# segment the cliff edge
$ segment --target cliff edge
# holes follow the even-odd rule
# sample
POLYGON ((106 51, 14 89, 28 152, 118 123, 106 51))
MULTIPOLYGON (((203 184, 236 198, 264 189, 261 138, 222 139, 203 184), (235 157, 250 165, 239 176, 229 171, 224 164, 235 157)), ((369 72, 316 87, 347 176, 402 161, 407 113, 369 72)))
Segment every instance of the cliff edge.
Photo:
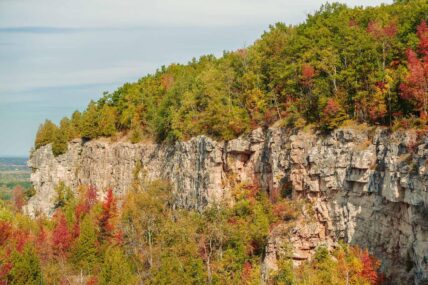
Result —
POLYGON ((332 246, 341 240, 367 248, 382 261, 384 272, 397 284, 410 283, 421 284, 428 280, 428 137, 419 137, 412 131, 391 133, 385 128, 368 128, 359 127, 337 129, 328 135, 277 128, 258 129, 248 134, 227 142, 217 142, 205 136, 198 136, 186 142, 177 142, 172 145, 115 143, 98 140, 86 142, 75 140, 68 144, 68 152, 57 157, 53 156, 50 145, 39 148, 30 156, 29 165, 33 171, 31 179, 37 194, 29 201, 26 211, 31 215, 39 213, 49 214, 53 211, 54 188, 61 181, 74 188, 80 184, 91 184, 101 191, 111 186, 116 194, 121 195, 127 191, 135 180, 150 180, 165 179, 170 181, 176 194, 176 206, 200 210, 210 204, 228 200, 232 186, 241 182, 256 183, 274 199, 280 193, 287 193, 291 199, 303 198, 310 202, 316 218, 302 225, 297 224, 291 231, 282 229, 280 225, 272 231, 265 257, 265 270, 275 269, 277 260, 286 252, 280 246, 285 239, 293 244, 293 258, 296 262, 310 258, 316 247, 321 244, 332 246))

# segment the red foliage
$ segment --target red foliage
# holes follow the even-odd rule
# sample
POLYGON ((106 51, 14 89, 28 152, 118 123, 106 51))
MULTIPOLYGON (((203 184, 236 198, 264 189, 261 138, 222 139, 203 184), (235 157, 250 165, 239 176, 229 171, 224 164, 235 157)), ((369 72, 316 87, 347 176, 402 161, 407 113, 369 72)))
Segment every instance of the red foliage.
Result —
POLYGON ((86 202, 89 206, 90 207, 94 206, 97 202, 98 201, 97 194, 97 190, 95 186, 91 185, 90 185, 87 190, 86 193, 86 202))
POLYGON ((284 203, 277 203, 273 205, 273 209, 272 210, 274 215, 279 218, 282 219, 283 219, 284 215, 284 213, 286 213, 288 209, 287 210, 287 205, 284 203))
POLYGON ((97 202, 97 190, 95 186, 92 185, 87 188, 85 193, 84 194, 83 201, 78 204, 75 210, 76 221, 77 220, 78 220, 84 215, 88 213, 89 213, 92 208, 97 202))
POLYGON ((18 252, 22 252, 30 237, 28 232, 26 232, 22 230, 15 230, 12 235, 11 240, 15 242, 15 247, 18 252))
POLYGON ((70 248, 72 240, 72 236, 68 228, 67 223, 67 222, 64 215, 60 209, 55 215, 56 224, 52 234, 52 240, 53 248, 57 254, 62 255, 64 255, 66 251, 70 248))
POLYGON ((335 100, 333 98, 329 98, 325 107, 323 110, 324 115, 330 116, 334 116, 336 113, 340 111, 341 107, 339 103, 335 100))
POLYGON ((246 185, 244 187, 246 191, 246 198, 250 200, 254 200, 259 192, 260 191, 260 187, 256 181, 255 183, 246 185))
POLYGON ((247 261, 248 262, 245 262, 243 267, 242 274, 242 279, 243 281, 247 281, 251 279, 251 275, 253 267, 251 263, 247 261))
POLYGON ((73 239, 77 238, 80 234, 80 221, 78 220, 73 224, 72 235, 73 239))
POLYGON ((420 25, 417 28, 417 33, 419 40, 419 51, 424 58, 424 61, 427 62, 428 60, 428 29, 426 21, 422 21, 420 25))
POLYGON ((418 55, 413 50, 409 49, 407 53, 409 75, 408 75, 405 82, 400 86, 402 98, 412 101, 420 113, 420 118, 427 118, 428 96, 428 30, 426 22, 422 22, 418 27, 418 35, 420 42, 419 47, 420 51, 423 56, 422 60, 418 58, 418 55))
POLYGON ((12 263, 9 260, 8 262, 8 258, 10 254, 8 251, 7 256, 3 257, 6 259, 4 260, 0 259, 1 264, 0 265, 0 285, 7 285, 8 283, 7 276, 13 267, 12 263))
POLYGON ((383 27, 379 22, 373 21, 371 21, 368 25, 367 29, 368 33, 372 35, 375 39, 384 40, 387 38, 391 38, 395 36, 396 35, 398 30, 395 22, 391 22, 383 27))
POLYGON ((10 223, 5 221, 0 221, 0 246, 3 246, 8 240, 11 237, 12 233, 12 228, 10 223))
POLYGON ((87 280, 86 285, 94 285, 98 284, 98 278, 96 276, 92 276, 87 280))
POLYGON ((48 260, 51 254, 50 245, 48 242, 48 236, 44 226, 40 224, 40 228, 35 240, 35 243, 37 251, 42 260, 46 261, 47 260, 48 260))
POLYGON ((108 189, 106 198, 103 204, 101 216, 100 216, 98 221, 100 232, 100 239, 103 240, 107 238, 112 237, 114 232, 114 225, 111 220, 116 216, 116 209, 117 211, 116 202, 113 193, 112 188, 108 189))
POLYGON ((305 87, 309 87, 312 83, 312 80, 315 74, 315 70, 311 65, 307 64, 303 64, 302 69, 302 83, 305 87))
POLYGON ((358 27, 358 23, 355 19, 351 19, 348 24, 348 25, 350 28, 354 28, 358 27))
POLYGON ((173 86, 175 81, 173 76, 169 74, 166 74, 161 77, 161 85, 167 92, 173 86))
POLYGON ((25 202, 23 188, 19 185, 17 185, 13 190, 13 196, 14 204, 16 211, 21 212, 23 205, 24 207, 25 202))
POLYGON ((363 268, 361 272, 361 276, 370 282, 370 284, 379 284, 381 278, 379 278, 377 271, 380 265, 379 261, 374 257, 369 254, 367 250, 364 250, 360 252, 360 256, 359 257, 363 265, 363 268))
POLYGON ((113 238, 116 245, 122 245, 124 242, 124 235, 122 231, 121 230, 117 230, 113 237, 113 238))

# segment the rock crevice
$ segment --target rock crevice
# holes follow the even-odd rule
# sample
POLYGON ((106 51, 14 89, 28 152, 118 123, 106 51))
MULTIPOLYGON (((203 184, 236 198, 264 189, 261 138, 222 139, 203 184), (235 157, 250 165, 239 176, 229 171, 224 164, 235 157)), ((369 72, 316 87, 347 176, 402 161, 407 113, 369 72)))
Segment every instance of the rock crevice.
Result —
POLYGON ((342 128, 326 135, 276 128, 259 129, 228 142, 217 142, 205 136, 199 136, 186 142, 178 142, 172 145, 113 143, 98 141, 84 142, 77 140, 71 142, 66 153, 58 157, 53 156, 50 145, 39 148, 32 154, 29 164, 33 171, 31 179, 37 193, 30 201, 26 209, 28 213, 33 215, 37 212, 50 213, 55 193, 54 188, 61 181, 74 188, 81 184, 91 184, 102 190, 111 186, 116 194, 123 195, 131 186, 137 169, 137 176, 150 180, 165 179, 170 181, 176 194, 178 206, 200 210, 210 204, 227 200, 231 197, 230 189, 239 182, 257 183, 273 198, 284 193, 293 199, 307 198, 311 203, 316 219, 303 225, 296 225, 291 236, 286 236, 280 226, 272 232, 267 251, 265 270, 275 269, 276 259, 281 256, 281 243, 287 238, 293 245, 293 256, 296 261, 309 258, 319 244, 330 246, 341 240, 367 248, 382 260, 385 271, 397 284, 412 283, 421 284, 428 276, 428 138, 418 139, 415 132, 389 133, 385 128, 365 129, 342 128))

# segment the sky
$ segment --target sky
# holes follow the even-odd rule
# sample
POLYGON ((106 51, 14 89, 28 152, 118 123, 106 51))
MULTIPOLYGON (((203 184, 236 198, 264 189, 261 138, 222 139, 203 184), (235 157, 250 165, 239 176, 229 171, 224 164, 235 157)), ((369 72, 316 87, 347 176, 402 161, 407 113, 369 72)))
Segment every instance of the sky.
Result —
MULTIPOLYGON (((233 50, 250 45, 272 24, 276 22, 295 24, 303 22, 307 15, 318 9, 325 2, 317 0, 155 0, 0 0, 0 156, 28 156, 38 127, 47 118, 57 123, 60 119, 76 110, 82 111, 90 100, 99 98, 105 91, 113 91, 126 82, 132 82, 164 65, 172 63, 185 63, 204 54, 221 55, 224 50, 233 50)), ((375 5, 392 2, 392 0, 345 0, 340 2, 353 6, 375 5)))

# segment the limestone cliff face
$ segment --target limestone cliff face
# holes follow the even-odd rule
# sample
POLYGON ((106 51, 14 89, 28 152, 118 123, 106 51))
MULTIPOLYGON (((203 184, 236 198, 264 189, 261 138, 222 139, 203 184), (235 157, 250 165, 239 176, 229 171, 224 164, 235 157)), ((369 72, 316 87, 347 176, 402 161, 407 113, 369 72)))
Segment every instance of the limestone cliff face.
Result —
POLYGON ((111 186, 119 196, 128 190, 135 179, 146 180, 166 179, 171 182, 177 195, 177 206, 201 210, 208 204, 229 199, 231 186, 238 182, 257 182, 273 198, 280 192, 290 193, 292 199, 305 198, 310 202, 311 214, 303 213, 301 224, 298 220, 292 230, 280 224, 273 230, 267 247, 264 265, 266 273, 275 268, 277 259, 289 253, 283 247, 285 240, 293 244, 293 259, 297 262, 311 257, 317 245, 324 244, 331 248, 340 240, 366 247, 383 261, 385 272, 395 284, 421 284, 428 279, 428 138, 418 139, 415 133, 407 132, 390 134, 383 128, 358 130, 350 129, 339 129, 328 135, 297 132, 276 128, 263 130, 258 129, 249 134, 228 142, 216 142, 202 135, 186 142, 179 142, 173 145, 111 143, 99 141, 82 142, 78 140, 71 142, 67 153, 56 158, 52 155, 50 145, 34 151, 29 163, 33 170, 31 178, 37 193, 30 201, 26 210, 31 214, 38 212, 50 213, 55 192, 54 187, 61 181, 72 187, 82 184, 92 184, 101 190, 111 186))

